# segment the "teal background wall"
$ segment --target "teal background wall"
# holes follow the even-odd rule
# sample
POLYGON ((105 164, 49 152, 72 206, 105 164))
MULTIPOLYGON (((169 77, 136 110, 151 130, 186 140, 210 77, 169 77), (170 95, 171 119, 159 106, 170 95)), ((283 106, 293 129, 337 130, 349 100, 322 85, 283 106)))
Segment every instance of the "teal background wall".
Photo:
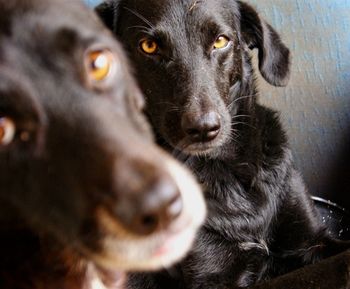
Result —
POLYGON ((311 193, 331 199, 350 208, 350 81, 350 0, 248 0, 260 11, 260 15, 270 22, 280 33, 285 42, 291 50, 293 56, 291 80, 286 88, 274 88, 270 86, 260 78, 261 102, 279 110, 289 134, 297 166, 302 173, 311 193))
POLYGON ((88 4, 89 6, 93 7, 100 3, 101 2, 103 1, 97 0, 85 0, 84 2, 88 4))
MULTIPOLYGON (((259 77, 259 83, 261 94, 261 102, 280 111, 282 119, 290 137, 290 141, 296 161, 296 165, 302 173, 311 193, 335 201, 344 206, 350 208, 350 43, 350 0, 247 0, 246 2, 253 4, 264 18, 274 26, 280 33, 284 41, 292 51, 293 60, 291 80, 287 88, 275 88, 269 85, 259 77)), ((86 0, 91 7, 101 1, 95 0, 86 0)))

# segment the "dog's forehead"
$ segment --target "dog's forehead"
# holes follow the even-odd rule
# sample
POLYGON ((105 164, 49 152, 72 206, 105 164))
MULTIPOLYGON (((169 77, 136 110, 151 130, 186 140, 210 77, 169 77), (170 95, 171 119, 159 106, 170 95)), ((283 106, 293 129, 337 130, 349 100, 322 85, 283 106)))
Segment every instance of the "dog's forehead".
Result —
POLYGON ((102 47, 111 47, 114 49, 120 50, 119 46, 93 12, 84 5, 80 0, 69 1, 47 0, 49 1, 29 0, 14 0, 9 6, 0 1, 0 64, 12 66, 15 63, 21 62, 25 58, 29 58, 29 61, 47 60, 54 61, 56 53, 64 49, 69 49, 71 58, 74 58, 74 50, 87 48, 91 44, 96 43, 100 43, 102 47))
POLYGON ((120 7, 122 11, 121 14, 125 13, 126 17, 130 19, 130 17, 145 22, 150 22, 144 24, 151 24, 155 25, 164 20, 172 21, 176 20, 181 21, 185 19, 193 19, 196 21, 200 21, 202 17, 214 15, 224 15, 228 12, 238 14, 238 6, 237 1, 233 0, 166 0, 162 1, 152 0, 153 1, 145 0, 125 0, 120 2, 120 7))
POLYGON ((10 0, 8 4, 1 0, 0 3, 0 38, 5 36, 13 38, 21 37, 34 32, 37 34, 48 32, 52 35, 52 31, 62 28, 69 28, 76 31, 78 33, 91 33, 98 34, 103 28, 103 26, 92 11, 86 7, 80 0, 67 1, 49 0, 44 1, 36 0, 10 0), (79 30, 75 28, 79 26, 79 30), (86 23, 83 25, 80 23, 86 23))
POLYGON ((192 40, 197 37, 199 40, 203 39, 203 35, 211 35, 217 33, 229 33, 231 28, 236 29, 235 20, 239 18, 239 11, 237 2, 234 0, 172 0, 156 1, 140 0, 136 1, 132 0, 126 0, 120 5, 121 13, 121 27, 129 27, 121 33, 123 34, 138 33, 138 30, 142 32, 147 32, 151 35, 165 37, 171 39, 187 39, 188 37, 192 40), (192 31, 191 34, 185 32, 192 31))

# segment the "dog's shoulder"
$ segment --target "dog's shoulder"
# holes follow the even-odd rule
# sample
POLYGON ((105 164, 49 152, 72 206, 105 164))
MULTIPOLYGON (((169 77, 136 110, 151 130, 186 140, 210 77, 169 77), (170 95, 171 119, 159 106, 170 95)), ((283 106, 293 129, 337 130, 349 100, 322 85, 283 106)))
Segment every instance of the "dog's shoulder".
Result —
POLYGON ((258 104, 256 106, 256 113, 255 126, 258 131, 260 138, 263 160, 266 163, 275 163, 282 159, 286 158, 286 153, 289 149, 288 139, 280 118, 280 113, 272 109, 262 105, 258 104))

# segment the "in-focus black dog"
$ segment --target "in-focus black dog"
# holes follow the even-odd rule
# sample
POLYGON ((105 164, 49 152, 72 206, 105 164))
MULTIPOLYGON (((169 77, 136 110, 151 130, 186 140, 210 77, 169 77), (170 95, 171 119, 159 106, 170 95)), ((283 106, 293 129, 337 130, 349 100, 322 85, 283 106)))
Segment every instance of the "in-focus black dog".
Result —
POLYGON ((169 265, 183 257, 191 245, 196 230, 204 219, 205 205, 198 186, 187 170, 153 144, 151 131, 141 111, 144 101, 128 70, 127 63, 120 47, 95 14, 79 1, 42 0, 0 0, 0 287, 6 289, 42 288, 83 289, 121 288, 122 273, 126 270, 153 270, 169 265))
POLYGON ((228 0, 161 0, 112 0, 101 4, 96 10, 105 23, 122 41, 136 70, 137 79, 146 97, 146 110, 160 143, 190 167, 207 189, 206 197, 210 215, 189 257, 179 265, 178 271, 156 275, 136 276, 129 286, 139 288, 170 288, 171 284, 176 288, 240 288, 281 274, 344 250, 349 245, 330 238, 321 224, 299 174, 294 168, 288 141, 276 112, 258 104, 255 80, 249 51, 257 48, 261 75, 273 86, 284 86, 288 83, 290 64, 290 53, 275 30, 259 16, 252 7, 240 1, 228 0), (175 279, 181 283, 176 285, 175 279))

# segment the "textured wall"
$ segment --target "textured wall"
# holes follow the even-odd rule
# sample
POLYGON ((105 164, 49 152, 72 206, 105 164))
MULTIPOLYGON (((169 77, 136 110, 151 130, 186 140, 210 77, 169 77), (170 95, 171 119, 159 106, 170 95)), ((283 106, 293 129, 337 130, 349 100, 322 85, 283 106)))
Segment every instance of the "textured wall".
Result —
MULTIPOLYGON (((290 48, 293 55, 293 63, 291 80, 287 88, 273 88, 260 79, 261 97, 262 102, 281 111, 281 115, 290 136, 290 140, 296 160, 296 164, 302 173, 311 193, 331 199, 350 208, 350 176, 350 0, 247 0, 260 11, 262 16, 272 24, 281 34, 283 39, 290 48)), ((100 0, 86 0, 91 5, 97 4, 100 0)))
POLYGON ((281 34, 283 39, 292 51, 293 61, 291 80, 287 88, 278 89, 270 86, 261 79, 260 84, 262 93, 261 102, 280 110, 288 132, 298 168, 302 171, 305 180, 312 193, 332 199, 350 208, 350 153, 350 0, 249 0, 261 13, 281 34))

